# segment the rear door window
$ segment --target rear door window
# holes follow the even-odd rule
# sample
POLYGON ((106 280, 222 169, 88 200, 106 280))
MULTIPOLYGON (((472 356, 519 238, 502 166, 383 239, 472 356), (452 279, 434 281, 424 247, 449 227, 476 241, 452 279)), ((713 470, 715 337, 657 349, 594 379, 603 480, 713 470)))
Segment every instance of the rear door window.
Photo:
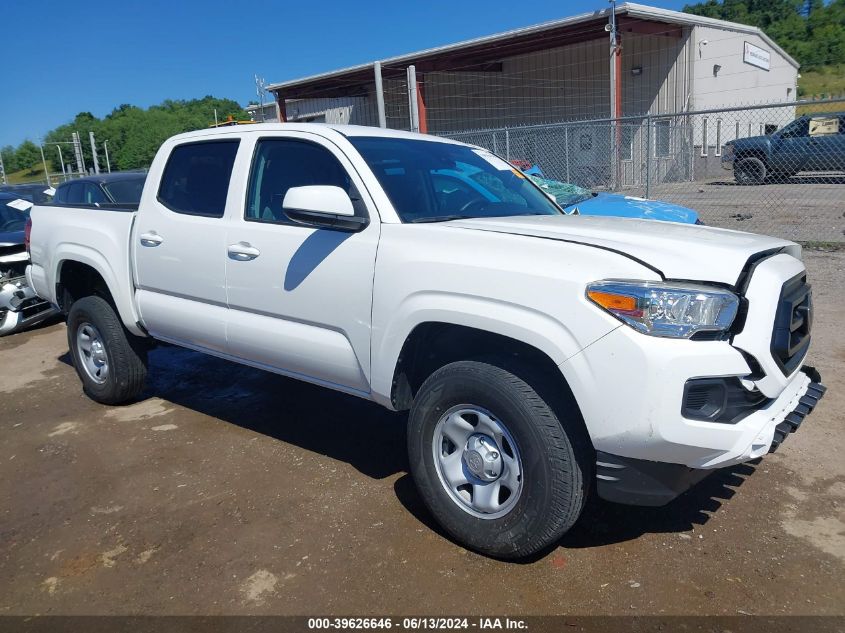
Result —
POLYGON ((232 170, 239 143, 238 139, 193 143, 178 145, 172 150, 163 173, 158 194, 158 200, 173 212, 185 214, 221 218, 224 212, 232 170))
POLYGON ((63 204, 67 203, 68 192, 70 185, 62 186, 57 188, 56 193, 54 198, 54 202, 59 204, 63 204))
POLYGON ((67 204, 84 204, 84 183, 75 182, 69 185, 67 192, 67 204))

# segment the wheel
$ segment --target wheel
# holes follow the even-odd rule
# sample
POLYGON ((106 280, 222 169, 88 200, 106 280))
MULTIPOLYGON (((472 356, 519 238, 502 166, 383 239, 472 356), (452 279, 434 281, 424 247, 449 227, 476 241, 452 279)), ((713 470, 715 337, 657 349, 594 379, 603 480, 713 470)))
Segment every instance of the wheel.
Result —
POLYGON ((748 157, 740 160, 735 164, 734 169, 735 178, 737 183, 743 185, 761 184, 765 181, 767 173, 766 165, 759 158, 753 157, 748 157))
POLYGON ((127 332, 113 308, 106 300, 98 296, 88 296, 73 302, 67 320, 69 347, 74 366, 82 382, 85 393, 95 401, 105 404, 120 404, 134 399, 143 389, 146 376, 146 351, 143 341, 127 332))
POLYGON ((462 361, 447 365, 433 373, 422 386, 414 401, 409 418, 408 445, 411 473, 426 505, 445 530, 460 543, 483 554, 506 559, 521 558, 537 553, 558 540, 575 522, 581 513, 587 493, 589 468, 588 449, 577 431, 560 418, 529 382, 502 368, 487 362, 462 361))

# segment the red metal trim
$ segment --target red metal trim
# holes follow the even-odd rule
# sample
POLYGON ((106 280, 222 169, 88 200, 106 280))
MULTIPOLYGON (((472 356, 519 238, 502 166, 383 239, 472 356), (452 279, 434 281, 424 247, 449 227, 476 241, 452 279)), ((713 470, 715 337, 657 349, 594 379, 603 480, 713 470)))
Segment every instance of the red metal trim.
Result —
POLYGON ((426 110, 425 99, 424 76, 419 75, 416 84, 416 92, 419 120, 419 129, 420 133, 428 133, 427 115, 426 110))

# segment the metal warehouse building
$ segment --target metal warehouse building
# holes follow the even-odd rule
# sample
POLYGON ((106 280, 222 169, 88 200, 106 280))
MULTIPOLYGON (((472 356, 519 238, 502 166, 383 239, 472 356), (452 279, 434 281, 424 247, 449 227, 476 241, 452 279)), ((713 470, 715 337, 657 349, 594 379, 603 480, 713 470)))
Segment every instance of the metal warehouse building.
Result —
POLYGON ((642 177, 634 159, 637 153, 659 159, 654 167, 662 180, 687 178, 696 167, 688 159, 678 160, 678 148, 693 146, 714 146, 711 156, 729 139, 762 133, 793 118, 795 109, 780 109, 776 120, 751 123, 727 113, 693 134, 675 118, 648 120, 648 132, 635 117, 664 115, 757 103, 795 100, 799 64, 758 28, 628 2, 615 7, 498 34, 272 85, 279 120, 376 125, 446 135, 472 130, 504 130, 535 125, 609 118, 620 119, 610 132, 595 124, 561 128, 560 139, 546 132, 540 140, 535 133, 524 150, 512 148, 521 142, 517 132, 467 139, 518 159, 522 154, 544 164, 547 175, 584 184, 607 179, 613 155, 620 166, 617 177, 630 184, 642 177), (538 143, 548 145, 548 156, 538 143))

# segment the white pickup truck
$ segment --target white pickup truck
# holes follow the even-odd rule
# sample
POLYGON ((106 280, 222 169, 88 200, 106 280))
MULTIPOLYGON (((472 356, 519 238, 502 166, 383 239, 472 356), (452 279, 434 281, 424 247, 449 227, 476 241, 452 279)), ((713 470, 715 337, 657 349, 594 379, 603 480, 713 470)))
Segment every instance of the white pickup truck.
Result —
POLYGON ((650 221, 568 216, 523 174, 489 151, 448 140, 382 129, 308 124, 266 124, 187 133, 167 140, 154 158, 138 208, 36 206, 32 213, 30 284, 66 314, 69 348, 86 393, 99 402, 116 405, 138 397, 145 383, 147 350, 158 339, 369 399, 395 411, 406 411, 410 469, 425 503, 450 535, 472 549, 501 558, 521 558, 550 546, 575 523, 591 490, 614 502, 664 505, 710 471, 766 455, 796 429, 824 393, 817 370, 803 364, 810 341, 813 305, 799 246, 783 240, 727 230, 650 221))

